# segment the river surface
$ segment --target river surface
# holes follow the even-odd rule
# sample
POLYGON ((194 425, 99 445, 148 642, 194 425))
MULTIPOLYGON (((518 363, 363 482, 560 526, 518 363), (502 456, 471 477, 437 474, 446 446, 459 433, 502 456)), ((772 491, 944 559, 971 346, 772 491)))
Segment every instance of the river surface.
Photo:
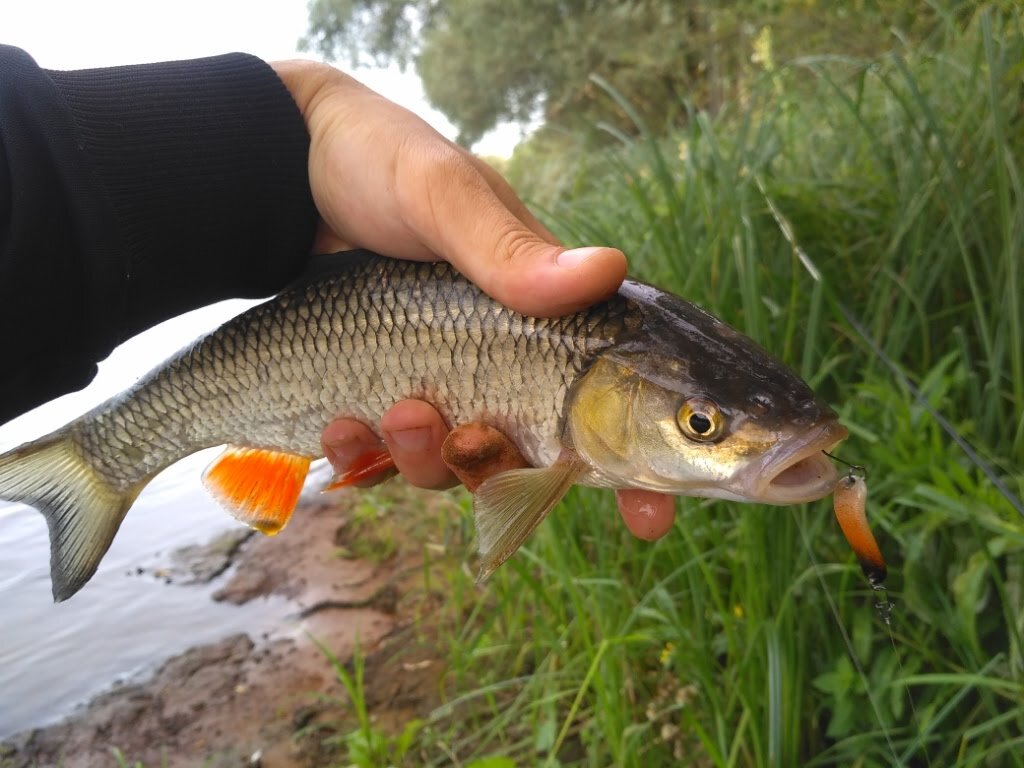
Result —
MULTIPOLYGON (((207 541, 237 523, 207 496, 200 483, 201 470, 218 454, 216 449, 189 457, 158 476, 135 502, 97 573, 78 594, 62 604, 52 603, 49 572, 49 543, 44 517, 28 507, 0 502, 0 737, 57 720, 116 681, 136 677, 177 652, 240 631, 266 631, 281 608, 259 599, 239 608, 209 600, 214 585, 168 585, 151 574, 178 547, 207 541)), ((118 348, 101 366, 96 381, 87 389, 53 402, 0 427, 0 452, 59 427, 126 386, 192 339, 253 303, 235 301, 200 310, 146 332, 118 348)))

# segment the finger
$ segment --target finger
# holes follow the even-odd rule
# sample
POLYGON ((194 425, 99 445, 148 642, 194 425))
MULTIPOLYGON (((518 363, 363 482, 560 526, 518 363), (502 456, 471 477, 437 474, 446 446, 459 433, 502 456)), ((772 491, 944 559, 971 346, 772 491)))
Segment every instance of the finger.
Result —
POLYGON ((441 446, 448 432, 446 425, 436 410, 426 402, 415 400, 405 400, 391 407, 381 419, 381 428, 385 442, 399 472, 411 484, 422 488, 437 489, 447 488, 457 484, 457 480, 441 458, 441 446))
MULTIPOLYGON (((321 445, 324 455, 331 464, 336 476, 344 474, 360 460, 368 455, 385 450, 385 446, 369 427, 357 421, 349 419, 339 419, 330 423, 324 430, 321 436, 321 445)), ((394 475, 393 471, 379 473, 372 477, 353 483, 354 487, 370 487, 394 475)))
MULTIPOLYGON (((567 249, 549 242, 515 216, 493 190, 480 171, 457 150, 449 149, 439 154, 435 149, 431 161, 402 188, 411 195, 402 206, 407 213, 409 225, 435 253, 442 255, 473 282, 495 299, 524 314, 540 316, 562 315, 581 309, 614 293, 625 277, 626 261, 621 251, 607 247, 567 249)), ((409 160, 410 164, 423 163, 421 155, 409 160)))
POLYGON ((628 529, 639 538, 650 541, 664 536, 673 526, 675 511, 675 501, 674 497, 655 492, 639 490, 618 490, 616 496, 620 513, 628 529))
POLYGON ((484 160, 466 151, 467 157, 481 174, 497 197, 513 215, 544 240, 552 244, 559 245, 560 241, 544 224, 537 219, 502 175, 484 160))
POLYGON ((449 433, 442 446, 441 457, 468 490, 474 491, 490 476, 506 471, 529 466, 516 445, 497 429, 481 423, 472 423, 458 426, 449 433))

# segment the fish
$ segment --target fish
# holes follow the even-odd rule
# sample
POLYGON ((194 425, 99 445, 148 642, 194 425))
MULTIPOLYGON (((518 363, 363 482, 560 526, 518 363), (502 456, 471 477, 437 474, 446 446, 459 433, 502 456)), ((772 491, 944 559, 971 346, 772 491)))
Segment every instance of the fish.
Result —
MULTIPOLYGON (((793 504, 822 498, 836 486, 836 469, 822 453, 848 436, 836 415, 797 374, 744 335, 681 297, 630 279, 613 296, 578 313, 552 319, 523 316, 494 301, 445 262, 399 261, 361 250, 315 257, 304 275, 278 295, 232 319, 167 360, 127 390, 52 433, 0 455, 0 499, 27 504, 42 512, 49 527, 53 600, 68 600, 92 577, 130 507, 146 485, 165 468, 200 449, 228 446, 204 474, 204 485, 235 517, 269 535, 280 531, 291 517, 311 462, 321 456, 320 432, 335 418, 357 419, 378 433, 381 415, 400 399, 417 398, 433 404, 449 427, 477 422, 500 430, 517 446, 530 467, 504 471, 486 480, 473 494, 482 579, 515 552, 572 485, 638 489, 769 504, 793 504)), ((360 457, 343 482, 363 480, 392 466, 386 453, 360 457)))

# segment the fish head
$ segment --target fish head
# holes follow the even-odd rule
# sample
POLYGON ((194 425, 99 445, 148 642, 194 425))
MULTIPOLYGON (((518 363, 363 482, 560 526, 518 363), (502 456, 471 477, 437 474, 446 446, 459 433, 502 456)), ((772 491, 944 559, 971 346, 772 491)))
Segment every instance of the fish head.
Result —
POLYGON ((836 468, 824 453, 849 435, 831 408, 820 401, 801 377, 745 336, 699 308, 675 296, 642 284, 629 282, 619 291, 640 317, 634 327, 597 355, 591 367, 575 381, 567 399, 566 428, 570 446, 589 466, 596 483, 621 488, 638 488, 667 493, 775 504, 795 504, 819 499, 831 492, 837 480, 836 468))

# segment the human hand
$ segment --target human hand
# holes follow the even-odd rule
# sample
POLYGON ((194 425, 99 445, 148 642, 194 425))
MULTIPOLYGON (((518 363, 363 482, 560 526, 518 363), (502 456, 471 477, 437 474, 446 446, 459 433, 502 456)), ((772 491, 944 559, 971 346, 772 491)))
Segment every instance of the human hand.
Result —
POLYGON ((321 219, 315 250, 326 253, 359 246, 398 258, 417 260, 447 260, 493 298, 525 315, 556 316, 576 311, 615 292, 626 274, 625 257, 619 250, 605 247, 566 249, 528 210, 501 175, 468 152, 449 141, 414 114, 385 99, 333 67, 314 62, 290 61, 272 65, 292 94, 305 119, 311 138, 309 165, 310 185, 321 219))
MULTIPOLYGON (((314 250, 325 253, 359 246, 410 260, 447 260, 492 297, 524 315, 553 316, 574 312, 615 292, 626 274, 625 256, 618 250, 605 247, 567 249, 533 216, 504 179, 487 164, 447 140, 418 117, 387 100, 336 69, 316 62, 292 61, 272 64, 304 116, 311 138, 309 166, 311 188, 321 219, 314 250)), ((398 469, 411 484, 429 488, 449 487, 456 480, 439 453, 448 429, 435 409, 421 401, 404 401, 389 409, 380 422, 384 443, 398 469)), ((625 490, 618 494, 619 508, 629 529, 642 538, 655 539, 670 529, 675 511, 672 497, 625 490)), ((337 420, 324 430, 321 445, 336 471, 345 471, 355 458, 383 447, 369 427, 351 420, 337 420)))

